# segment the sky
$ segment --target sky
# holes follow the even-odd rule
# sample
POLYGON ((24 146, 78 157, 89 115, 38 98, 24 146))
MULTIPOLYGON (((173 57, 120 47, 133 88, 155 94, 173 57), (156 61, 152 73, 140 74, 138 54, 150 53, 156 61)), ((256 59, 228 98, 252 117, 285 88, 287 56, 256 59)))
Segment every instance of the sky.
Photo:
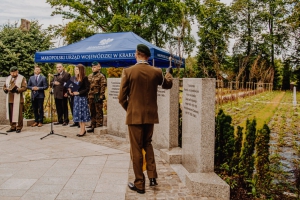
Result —
MULTIPOLYGON (((29 21, 34 20, 38 20, 40 25, 41 23, 43 28, 47 28, 49 25, 66 24, 68 21, 62 19, 62 17, 57 15, 51 17, 51 14, 54 9, 44 0, 0 0, 0 25, 8 23, 15 24, 17 21, 19 26, 22 17, 23 18, 29 20, 29 21)), ((233 0, 220 0, 220 1, 229 5, 233 0)), ((55 46, 61 46, 60 42, 57 40, 55 46)), ((193 30, 193 33, 196 34, 197 30, 193 30)))

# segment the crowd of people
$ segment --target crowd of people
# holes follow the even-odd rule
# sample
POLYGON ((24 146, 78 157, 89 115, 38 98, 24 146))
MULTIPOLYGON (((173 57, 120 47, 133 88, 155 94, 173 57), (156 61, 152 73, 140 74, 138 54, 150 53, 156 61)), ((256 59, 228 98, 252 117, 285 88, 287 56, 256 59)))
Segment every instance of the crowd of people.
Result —
MULTIPOLYGON (((130 143, 130 151, 135 179, 133 183, 129 182, 128 187, 132 190, 141 194, 145 194, 145 177, 143 171, 143 149, 146 153, 146 167, 150 187, 157 186, 157 173, 152 141, 153 132, 155 123, 159 123, 158 114, 157 95, 157 91, 159 84, 165 89, 172 89, 172 81, 171 68, 167 68, 167 73, 164 75, 161 69, 149 65, 148 60, 151 56, 150 48, 143 44, 138 44, 135 52, 136 64, 123 70, 122 74, 119 94, 118 98, 120 104, 126 112, 126 123, 128 127, 130 143)), ((105 99, 106 77, 100 72, 101 66, 97 61, 92 63, 92 69, 93 73, 88 76, 85 75, 85 69, 82 64, 78 64, 75 68, 75 76, 71 77, 69 73, 65 71, 62 64, 57 64, 56 67, 57 72, 50 84, 54 96, 58 120, 59 121, 53 124, 65 126, 69 124, 68 111, 68 98, 69 100, 74 123, 72 127, 80 126, 80 130, 77 136, 82 137, 88 132, 93 132, 96 127, 103 126, 103 100, 105 99), (88 131, 85 130, 85 123, 91 121, 88 131)), ((10 75, 7 79, 3 89, 7 96, 7 115, 11 123, 11 127, 7 132, 15 131, 19 134, 23 125, 23 118, 22 113, 24 102, 22 93, 29 89, 31 90, 32 103, 34 111, 35 121, 33 125, 41 127, 43 122, 43 114, 44 90, 48 88, 46 78, 40 74, 42 70, 36 65, 34 72, 34 76, 31 76, 27 84, 25 78, 19 74, 17 67, 10 68, 10 75)))
MULTIPOLYGON (((56 69, 57 73, 53 75, 53 78, 50 83, 51 93, 52 95, 53 93, 58 121, 53 124, 58 125, 67 126, 69 123, 68 103, 70 106, 74 123, 69 127, 79 127, 81 131, 76 135, 80 138, 86 134, 85 125, 86 121, 91 123, 87 132, 94 132, 95 128, 103 126, 103 100, 105 99, 106 77, 101 72, 101 66, 99 62, 95 61, 92 64, 92 71, 94 72, 86 77, 85 68, 82 64, 75 65, 74 76, 72 76, 66 71, 61 63, 56 64, 56 69)), ((10 129, 6 131, 20 133, 23 127, 23 119, 24 99, 23 94, 27 89, 31 90, 31 99, 34 116, 34 122, 31 127, 43 127, 45 91, 49 88, 46 77, 41 74, 41 68, 38 66, 34 66, 34 75, 30 77, 27 84, 26 78, 20 74, 17 67, 10 67, 10 76, 7 77, 3 89, 6 94, 8 94, 6 99, 7 113, 7 118, 10 122, 10 129)))

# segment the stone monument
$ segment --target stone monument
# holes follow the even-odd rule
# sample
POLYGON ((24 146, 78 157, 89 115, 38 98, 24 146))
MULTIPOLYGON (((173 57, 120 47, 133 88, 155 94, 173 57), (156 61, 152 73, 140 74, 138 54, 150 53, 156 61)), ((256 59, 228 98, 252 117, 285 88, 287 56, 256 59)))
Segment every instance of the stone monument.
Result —
POLYGON ((0 102, 3 102, 0 105, 0 125, 10 125, 9 120, 6 119, 6 95, 3 90, 3 87, 5 83, 6 79, 6 77, 0 77, 0 89, 1 87, 0 94, 0 102))
POLYGON ((293 90, 293 106, 296 106, 297 105, 296 92, 296 88, 294 85, 293 90))
POLYGON ((193 78, 183 78, 183 102, 182 119, 182 164, 188 173, 185 179, 186 186, 194 193, 203 197, 213 197, 219 200, 229 200, 230 194, 230 190, 229 185, 224 182, 221 178, 214 173, 214 157, 215 123, 215 79, 209 78, 205 79, 193 78))
MULTIPOLYGON (((164 149, 168 150, 174 147, 178 147, 178 113, 179 91, 179 79, 174 79, 172 89, 168 90, 162 89, 160 86, 158 89, 157 100, 158 106, 159 124, 154 125, 153 141, 152 143, 155 149, 164 149)), ((128 137, 128 129, 125 123, 126 113, 119 103, 118 97, 121 80, 121 78, 108 78, 107 81, 108 94, 107 97, 107 133, 112 135, 121 137, 126 138, 128 137)))
POLYGON ((125 125, 126 113, 125 111, 119 103, 118 96, 120 87, 121 79, 122 78, 108 78, 107 81, 107 87, 108 91, 107 98, 107 114, 108 112, 107 119, 107 133, 116 136, 120 137, 125 138, 128 136, 128 129, 126 123, 125 125))

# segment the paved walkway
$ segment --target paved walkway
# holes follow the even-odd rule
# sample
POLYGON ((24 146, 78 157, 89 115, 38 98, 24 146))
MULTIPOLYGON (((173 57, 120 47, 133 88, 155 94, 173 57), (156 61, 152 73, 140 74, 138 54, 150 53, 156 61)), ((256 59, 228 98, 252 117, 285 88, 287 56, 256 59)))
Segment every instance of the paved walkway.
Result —
MULTIPOLYGON (((73 199, 86 200, 145 199, 198 199, 205 200, 211 198, 199 198, 190 193, 170 166, 158 156, 156 157, 158 172, 158 181, 159 185, 154 188, 150 188, 147 181, 146 194, 139 194, 128 189, 127 185, 128 181, 134 180, 134 176, 130 160, 129 151, 129 145, 125 139, 107 135, 88 134, 87 136, 81 138, 75 137, 79 129, 70 127, 54 126, 54 133, 65 135, 67 138, 55 135, 51 135, 41 140, 39 139, 50 132, 50 124, 40 127, 24 127, 21 133, 18 134, 14 132, 7 135, 0 134, 0 200, 51 200, 58 199, 62 200, 73 199)), ((10 126, 0 126, 0 132, 5 132, 10 126)))

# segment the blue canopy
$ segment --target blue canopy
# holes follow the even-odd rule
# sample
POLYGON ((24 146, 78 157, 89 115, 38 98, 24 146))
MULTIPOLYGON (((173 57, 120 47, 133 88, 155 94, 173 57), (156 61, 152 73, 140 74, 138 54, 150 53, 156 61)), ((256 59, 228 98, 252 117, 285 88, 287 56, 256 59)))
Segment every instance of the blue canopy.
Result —
MULTIPOLYGON (((76 64, 81 63, 89 67, 94 60, 100 62, 102 67, 124 67, 132 65, 136 63, 135 54, 137 44, 144 44, 148 46, 151 52, 151 56, 149 59, 149 64, 153 65, 153 61, 155 66, 163 68, 169 67, 169 61, 170 53, 150 43, 132 32, 119 32, 115 33, 106 33, 96 34, 79 42, 58 48, 46 51, 38 52, 35 53, 35 63, 69 63, 76 64)), ((181 59, 177 56, 172 56, 172 66, 177 67, 178 63, 182 63, 180 68, 183 68, 185 64, 185 59, 181 59)))

